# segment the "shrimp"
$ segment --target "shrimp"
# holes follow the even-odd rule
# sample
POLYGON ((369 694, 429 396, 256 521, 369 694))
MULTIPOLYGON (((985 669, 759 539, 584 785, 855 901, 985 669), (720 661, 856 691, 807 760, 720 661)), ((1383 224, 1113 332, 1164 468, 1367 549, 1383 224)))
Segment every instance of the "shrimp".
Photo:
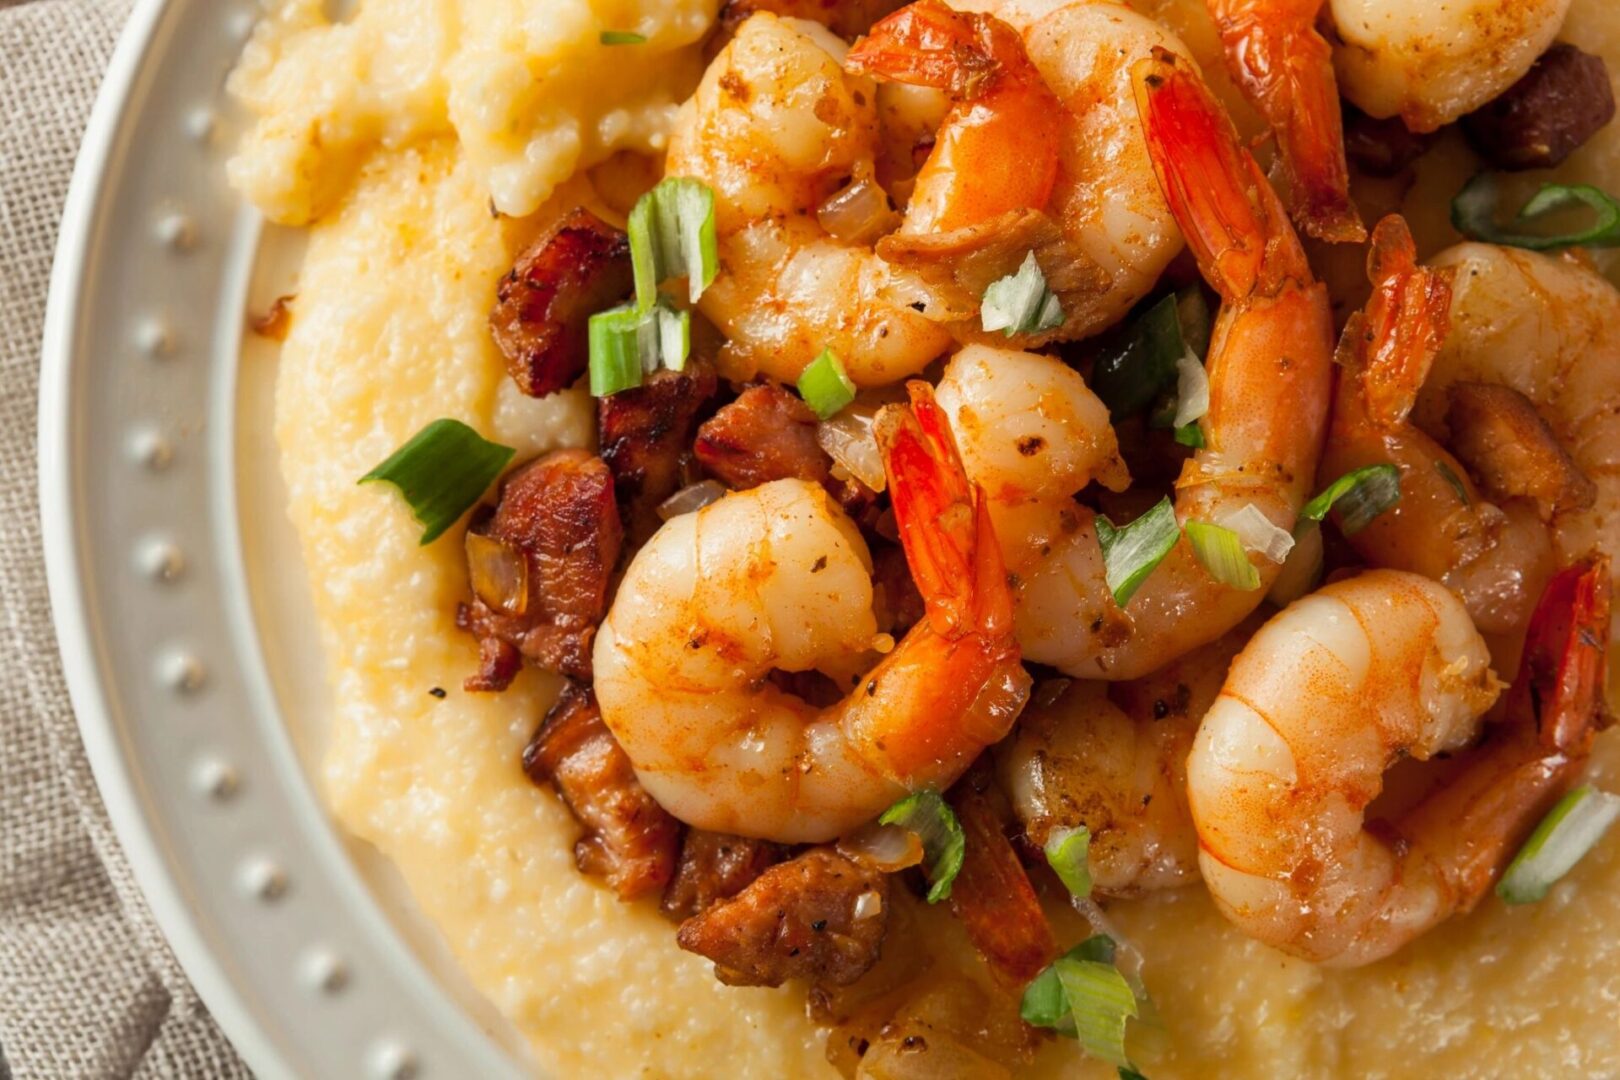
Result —
POLYGON ((1524 76, 1555 39, 1570 8, 1571 0, 1449 0, 1445 3, 1425 3, 1408 0, 1329 0, 1329 9, 1339 42, 1333 53, 1338 82, 1345 97, 1374 118, 1401 117, 1412 132, 1432 132, 1493 100, 1524 76))
MULTIPOLYGON (((1063 303, 1064 324, 1044 334, 1014 340, 1022 347, 1086 337, 1116 324, 1151 290, 1185 243, 1158 184, 1130 90, 1132 64, 1162 48, 1190 61, 1191 51, 1164 26, 1114 0, 952 0, 951 7, 1010 26, 1021 39, 1026 61, 1006 60, 1003 68, 1019 74, 1000 80, 997 103, 1009 120, 992 124, 982 105, 956 111, 964 124, 943 126, 939 146, 960 146, 971 153, 953 153, 951 161, 968 160, 969 169, 925 167, 931 187, 913 199, 903 228, 879 242, 877 252, 899 270, 928 282, 918 299, 962 341, 989 341, 975 331, 984 285, 1014 270, 1034 250, 1049 286, 1063 303), (936 221, 960 222, 963 218, 938 206, 943 200, 957 206, 956 186, 993 179, 960 205, 984 207, 1000 190, 999 205, 1024 206, 965 228, 934 231, 936 221), (1036 199, 1049 173, 1043 142, 1055 156, 1056 172, 1048 198, 1036 199), (1012 175, 1003 179, 1002 161, 1017 163, 1012 175), (1032 65, 1039 80, 1030 79, 1024 65, 1032 65)), ((856 47, 874 75, 886 79, 913 79, 921 57, 891 57, 894 50, 873 44, 856 47)))
MULTIPOLYGON (((1155 168, 1206 277, 1224 297, 1208 359, 1210 409, 1201 422, 1206 443, 1184 467, 1176 486, 1176 516, 1218 524, 1252 506, 1280 528, 1291 529, 1314 481, 1328 408, 1332 343, 1327 290, 1314 279, 1281 204, 1190 63, 1161 50, 1137 68, 1137 92, 1155 168)), ((1076 503, 1057 517, 1060 542, 1038 544, 1021 573, 1020 631, 1030 655, 1078 677, 1111 680, 1135 679, 1224 634, 1256 609, 1280 568, 1262 558, 1256 565, 1263 587, 1248 593, 1219 584, 1203 570, 1185 539, 1170 552, 1122 612, 1111 599, 1093 513, 1076 503)))
MULTIPOLYGON (((1415 572, 1445 583, 1460 595, 1476 627, 1488 635, 1520 635, 1557 562, 1550 531, 1528 500, 1514 499, 1499 507, 1481 494, 1461 462, 1408 418, 1436 356, 1440 353, 1450 328, 1454 274, 1450 268, 1418 268, 1411 233, 1400 217, 1390 217, 1376 227, 1368 265, 1375 292, 1364 314, 1353 316, 1343 336, 1338 390, 1320 475, 1325 483, 1362 466, 1390 463, 1400 468, 1401 500, 1347 540, 1373 565, 1415 572)), ((1508 649, 1517 654, 1516 639, 1508 649)))
POLYGON ((1187 803, 1186 762, 1200 721, 1219 693, 1232 661, 1258 625, 1253 618, 1223 637, 1184 656, 1142 680, 1109 684, 1058 679, 1038 686, 1013 738, 997 750, 998 775, 1031 842, 1042 846, 1055 829, 1085 826, 1090 834, 1089 867, 1096 891, 1106 896, 1125 896, 1188 884, 1198 879, 1198 846, 1187 803))
POLYGON ((699 300, 699 310, 727 335, 718 360, 723 374, 739 382, 759 372, 791 384, 825 348, 834 350, 852 379, 863 386, 885 385, 920 371, 952 344, 946 330, 906 306, 884 299, 893 274, 870 246, 837 242, 819 222, 816 211, 855 175, 870 175, 878 144, 874 85, 840 67, 847 47, 823 27, 761 13, 750 16, 708 68, 693 98, 681 107, 671 133, 666 174, 696 178, 714 190, 720 274, 699 300))
POLYGON ((1332 50, 1315 26, 1324 0, 1205 0, 1224 45, 1228 67, 1241 90, 1274 130, 1296 222, 1309 235, 1332 242, 1362 242, 1367 234, 1351 199, 1338 89, 1334 75, 1332 50))
POLYGON ((604 720, 623 746, 644 786, 670 813, 699 828, 786 842, 826 841, 875 817, 909 789, 947 786, 987 747, 1006 736, 1030 690, 1012 628, 1012 602, 984 497, 964 476, 948 428, 925 383, 912 383, 910 407, 888 406, 875 423, 901 539, 928 613, 898 645, 876 634, 869 553, 854 524, 811 482, 784 479, 736 494, 667 523, 635 557, 597 637, 594 684, 604 720), (775 687, 771 672, 819 669, 855 685, 848 698, 820 709, 775 687), (865 674, 849 669, 850 661, 887 647, 893 650, 865 674))
POLYGON ((1476 904, 1530 830, 1581 769, 1599 722, 1609 611, 1609 569, 1602 557, 1556 575, 1533 616, 1521 673, 1507 699, 1506 717, 1464 761, 1459 772, 1395 821, 1364 822, 1389 767, 1403 756, 1423 760, 1463 750, 1479 736, 1481 716, 1500 695, 1484 644, 1459 600, 1436 581, 1399 571, 1373 570, 1300 599, 1269 621, 1238 657, 1217 701, 1203 718, 1188 764, 1188 796, 1200 846, 1200 869, 1217 905, 1244 933, 1311 961, 1350 967, 1385 957, 1441 921, 1476 904))

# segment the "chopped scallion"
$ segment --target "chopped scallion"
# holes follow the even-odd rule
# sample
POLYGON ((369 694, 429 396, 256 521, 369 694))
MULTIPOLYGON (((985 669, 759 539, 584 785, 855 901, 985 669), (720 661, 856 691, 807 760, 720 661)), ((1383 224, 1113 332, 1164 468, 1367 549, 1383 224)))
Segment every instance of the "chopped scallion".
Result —
POLYGON ((1096 516, 1096 529, 1104 560, 1106 581, 1118 606, 1124 608, 1146 579, 1175 546, 1182 533, 1171 500, 1166 497, 1145 513, 1122 528, 1117 528, 1103 515, 1096 516))
POLYGON ((911 794, 898 801, 880 816, 879 824, 900 826, 916 834, 922 842, 925 856, 923 870, 930 884, 926 899, 931 904, 949 898, 953 882, 962 865, 965 848, 965 836, 954 811, 937 791, 923 790, 911 794))
POLYGON ((1588 785, 1576 789, 1564 797, 1542 821, 1510 864, 1496 888, 1497 895, 1508 904, 1521 904, 1539 901, 1545 897, 1552 886, 1589 852, 1620 816, 1620 796, 1602 792, 1588 785))
POLYGON ((688 280, 689 300, 694 304, 718 274, 714 192, 706 184, 690 178, 667 178, 639 199, 628 218, 628 225, 637 307, 644 312, 656 303, 658 286, 667 279, 684 277, 688 280))
POLYGON ((828 420, 852 402, 857 394, 857 389, 837 355, 830 349, 826 349, 801 373, 797 385, 800 395, 821 420, 828 420))
POLYGON ((1087 827, 1080 826, 1072 829, 1055 829, 1049 836, 1044 846, 1044 853, 1047 861, 1072 896, 1083 898, 1090 895, 1092 884, 1088 863, 1090 835, 1087 827))
POLYGON ((1197 559, 1214 580, 1221 584, 1243 591, 1252 591, 1260 587, 1261 580, 1258 572, 1251 562, 1238 534, 1225 527, 1191 519, 1184 527, 1187 537, 1197 559))
POLYGON ((1401 498, 1400 471, 1393 463, 1361 467, 1342 476, 1305 505, 1300 514, 1302 519, 1320 522, 1330 511, 1338 510, 1341 532, 1348 536, 1361 531, 1376 517, 1397 505, 1401 498))
POLYGON ((360 479, 359 483, 388 482, 400 491, 416 520, 425 527, 419 543, 426 545, 435 540, 472 507, 511 461, 516 450, 484 439, 469 426, 453 419, 439 419, 428 424, 393 454, 360 479))
POLYGON ((1500 176, 1483 171, 1470 180, 1453 199, 1451 216, 1454 227, 1469 238, 1496 244, 1543 251, 1575 246, 1608 247, 1620 245, 1620 201, 1602 190, 1590 185, 1546 184, 1516 213, 1513 224, 1523 225, 1558 210, 1583 207, 1593 212, 1595 218, 1587 228, 1561 233, 1540 234, 1517 231, 1497 225, 1500 199, 1500 176))
POLYGON ((684 370, 690 349, 690 314, 672 307, 664 297, 646 312, 627 304, 592 315, 588 324, 590 390, 593 396, 603 397, 641 385, 643 376, 664 367, 675 371, 684 370))
POLYGON ((644 35, 633 31, 603 30, 598 37, 601 45, 612 46, 643 44, 649 39, 644 35))
POLYGON ((986 288, 981 304, 981 324, 986 333, 1002 329, 1007 336, 1038 333, 1061 326, 1065 317, 1058 297, 1050 291, 1033 251, 1027 255, 1017 272, 994 282, 986 288))
POLYGON ((1093 369, 1090 388, 1108 406, 1115 421, 1143 411, 1163 391, 1169 387, 1177 375, 1177 361, 1189 351, 1183 337, 1176 296, 1167 295, 1146 309, 1119 330, 1112 332, 1104 342, 1093 369))
POLYGON ((1202 449, 1206 445, 1204 435, 1200 424, 1194 422, 1174 429, 1173 437, 1176 443, 1195 449, 1202 449))
POLYGON ((1125 978, 1111 963, 1065 958, 1055 961, 1054 966, 1075 1022, 1076 1036, 1085 1050, 1093 1056, 1120 1067, 1130 1064, 1123 1045, 1127 1021, 1139 1014, 1135 995, 1125 978))
MULTIPOLYGON (((1074 1024, 1055 965, 1049 965, 1025 988, 1020 1007, 1021 1018, 1032 1025, 1052 1029, 1070 1037, 1074 1037, 1074 1024)), ((1113 963, 1117 947, 1113 939, 1102 933, 1086 939, 1065 954, 1067 959, 1108 964, 1113 963)))
POLYGON ((1145 1076, 1129 1065, 1125 1065, 1117 1067, 1118 1080, 1148 1080, 1145 1076))

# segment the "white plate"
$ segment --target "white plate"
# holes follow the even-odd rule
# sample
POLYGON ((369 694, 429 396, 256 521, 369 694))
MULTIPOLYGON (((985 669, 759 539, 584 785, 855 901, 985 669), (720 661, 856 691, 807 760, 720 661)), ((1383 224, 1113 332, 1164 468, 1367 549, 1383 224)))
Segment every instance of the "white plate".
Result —
POLYGON ((253 1069, 264 1077, 504 1077, 529 1071, 497 1018, 460 982, 437 941, 396 898, 380 860, 343 838, 320 805, 305 768, 322 730, 325 690, 303 574, 282 506, 268 423, 274 356, 244 335, 245 315, 285 291, 297 236, 265 229, 227 187, 222 169, 237 127, 222 84, 259 11, 247 0, 142 0, 121 40, 90 123, 68 200, 52 283, 41 379, 40 482, 52 603, 69 684, 90 761, 117 831, 153 911, 206 1002, 253 1069))

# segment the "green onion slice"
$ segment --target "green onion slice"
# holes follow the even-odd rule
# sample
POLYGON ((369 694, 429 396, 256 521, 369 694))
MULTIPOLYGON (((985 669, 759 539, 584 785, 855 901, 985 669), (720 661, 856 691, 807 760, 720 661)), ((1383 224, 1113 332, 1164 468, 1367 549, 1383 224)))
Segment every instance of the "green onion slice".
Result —
POLYGON ((1071 829, 1056 829, 1049 835, 1043 849, 1047 861, 1072 896, 1083 898, 1091 894, 1092 884, 1088 863, 1090 835, 1087 827, 1081 826, 1071 829))
POLYGON ((1573 246, 1608 247, 1620 245, 1620 201, 1602 190, 1590 185, 1545 184, 1517 213, 1512 224, 1523 225, 1556 211, 1584 206, 1596 216, 1588 227, 1569 232, 1544 234, 1528 233, 1497 226, 1497 216, 1500 200, 1500 176, 1483 171, 1470 180, 1453 199, 1451 214, 1452 223, 1457 230, 1472 239, 1533 250, 1544 251, 1573 246))
MULTIPOLYGON (((1054 964, 1047 967, 1026 987, 1020 1005, 1021 1018, 1032 1025, 1052 1029, 1070 1037, 1075 1035, 1074 1021, 1054 964)), ((1098 934, 1083 941, 1065 954, 1065 959, 1112 964, 1117 950, 1116 942, 1105 934, 1098 934)))
POLYGON ((931 884, 926 899, 931 904, 950 898, 952 884, 962 865, 965 847, 964 833, 954 812, 939 793, 933 790, 922 790, 903 797, 878 818, 880 825, 897 825, 915 833, 922 842, 925 856, 923 871, 931 884))
POLYGON ((986 288, 981 305, 981 325, 986 332, 1002 330, 1009 336, 1038 333, 1061 326, 1065 317, 1058 297, 1050 291, 1033 251, 1027 255, 1017 272, 994 282, 986 288))
POLYGON ((1152 572, 1176 545, 1181 533, 1172 502, 1166 497, 1148 511, 1122 528, 1116 528, 1106 516, 1097 515, 1096 529, 1104 560, 1106 581, 1118 606, 1123 608, 1152 572))
POLYGON ((695 303, 718 274, 714 192, 706 184, 690 178, 667 178, 639 199, 628 218, 628 225, 637 307, 645 312, 656 303, 658 285, 671 278, 684 277, 688 279, 689 301, 695 303))
POLYGON ((648 41, 646 36, 640 33, 630 31, 610 30, 603 30, 599 36, 600 45, 613 46, 644 44, 648 41))
POLYGON ((830 349, 826 349, 801 373, 797 385, 800 395, 821 420, 828 420, 852 402, 856 396, 857 389, 837 355, 830 349))
POLYGON ((1109 335, 1097 358, 1090 383, 1091 389, 1109 408, 1113 419, 1117 420, 1141 412, 1178 377, 1177 361, 1190 350, 1183 336, 1176 296, 1167 295, 1149 307, 1120 330, 1109 335))
POLYGON ((428 424, 395 452, 360 479, 359 483, 386 482, 398 488, 416 520, 425 527, 419 543, 426 546, 440 536, 477 502, 514 457, 515 449, 485 440, 472 428, 454 419, 439 419, 428 424))
POLYGON ((1076 1036, 1085 1050, 1093 1056, 1118 1066, 1130 1064, 1123 1045, 1127 1021, 1140 1015, 1135 995, 1124 977, 1113 964, 1065 957, 1053 963, 1075 1024, 1076 1036))
POLYGON ((1258 571, 1252 564, 1241 540, 1235 531, 1221 526, 1190 519, 1184 528, 1196 558, 1214 580, 1223 585, 1243 591, 1253 591, 1260 587, 1261 581, 1258 571))
POLYGON ((1118 1080, 1148 1080, 1145 1076, 1129 1065, 1117 1066, 1118 1080))
POLYGON ((1507 904, 1521 904, 1541 901, 1553 885, 1590 851, 1620 816, 1620 797, 1587 785, 1576 789, 1564 797, 1542 821, 1510 864, 1496 888, 1497 895, 1507 904))
POLYGON ((675 308, 663 297, 651 308, 644 312, 629 304, 592 315, 588 324, 590 393, 597 397, 603 397, 641 385, 643 376, 664 367, 676 371, 684 370, 690 351, 690 313, 675 308))
POLYGON ((1186 425, 1175 428, 1173 435, 1174 441, 1181 445, 1196 449, 1201 449, 1205 447, 1206 443, 1202 428, 1196 421, 1186 425))
POLYGON ((1393 463, 1361 467, 1342 476, 1305 505, 1300 514, 1301 519, 1321 522, 1332 509, 1338 511, 1341 531, 1348 536, 1361 531, 1375 518, 1401 502, 1400 471, 1393 463))
POLYGON ((1458 474, 1443 459, 1436 459, 1435 464, 1437 470, 1442 477, 1455 492, 1460 502, 1465 506, 1471 505, 1471 500, 1464 483, 1458 474))

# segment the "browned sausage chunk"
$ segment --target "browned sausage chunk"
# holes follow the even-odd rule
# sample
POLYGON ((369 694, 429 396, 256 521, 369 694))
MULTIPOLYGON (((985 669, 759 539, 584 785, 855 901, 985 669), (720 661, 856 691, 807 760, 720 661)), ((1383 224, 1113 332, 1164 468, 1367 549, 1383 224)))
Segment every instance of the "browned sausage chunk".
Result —
POLYGON ((828 479, 832 461, 817 441, 818 417, 801 399, 778 384, 765 384, 749 387, 699 428, 694 448, 698 461, 709 473, 733 489, 744 490, 775 480, 795 478, 823 484, 828 479))
POLYGON ((633 538, 644 539, 657 529, 656 506, 682 485, 695 427, 705 405, 718 389, 713 367, 693 356, 684 371, 659 370, 640 386, 600 399, 598 416, 601 454, 613 473, 620 499, 624 501, 633 538))
POLYGON ((1499 500, 1520 496, 1536 500, 1544 519, 1563 511, 1591 507, 1596 497, 1596 487, 1571 459, 1530 400, 1511 388, 1498 385, 1462 382, 1450 386, 1447 424, 1451 431, 1451 449, 1479 479, 1489 495, 1499 500))
POLYGON ((657 892, 669 882, 674 870, 680 826, 641 786, 626 755, 602 720, 592 690, 569 684, 545 718, 523 754, 523 769, 537 783, 551 782, 585 832, 575 845, 575 860, 580 872, 604 878, 621 899, 628 900, 657 892))
POLYGON ((504 594, 488 580, 494 575, 475 558, 471 570, 475 599, 458 610, 457 624, 480 639, 484 662, 479 673, 466 681, 468 691, 502 691, 515 675, 522 656, 541 668, 577 678, 590 678, 591 647, 597 625, 606 612, 609 580, 618 559, 623 538, 610 471, 600 459, 582 450, 561 450, 536 461, 513 473, 503 485, 498 506, 486 522, 474 525, 469 550, 484 536, 498 544, 495 558, 510 560, 526 586, 504 594))
POLYGON ((1493 101, 1463 119, 1463 130, 1476 151, 1497 169, 1512 170, 1556 167, 1615 116, 1615 100, 1604 60, 1562 42, 1552 46, 1520 80, 1493 101))
POLYGON ((491 332, 517 385, 529 396, 543 397, 571 385, 588 367, 588 317, 617 304, 632 288, 632 269, 627 236, 581 207, 570 212, 520 256, 512 270, 498 283, 496 304, 490 315, 491 332))
POLYGON ((675 875, 664 894, 661 909, 666 916, 679 920, 698 914, 717 902, 734 897, 784 856, 780 846, 767 841, 691 828, 686 834, 675 875))
POLYGON ((790 979, 804 979, 815 985, 842 986, 854 982, 877 961, 886 927, 889 899, 886 875, 864 869, 828 847, 819 847, 771 868, 733 899, 718 903, 683 923, 676 934, 679 947, 714 960, 716 977, 728 985, 777 986, 790 979))

